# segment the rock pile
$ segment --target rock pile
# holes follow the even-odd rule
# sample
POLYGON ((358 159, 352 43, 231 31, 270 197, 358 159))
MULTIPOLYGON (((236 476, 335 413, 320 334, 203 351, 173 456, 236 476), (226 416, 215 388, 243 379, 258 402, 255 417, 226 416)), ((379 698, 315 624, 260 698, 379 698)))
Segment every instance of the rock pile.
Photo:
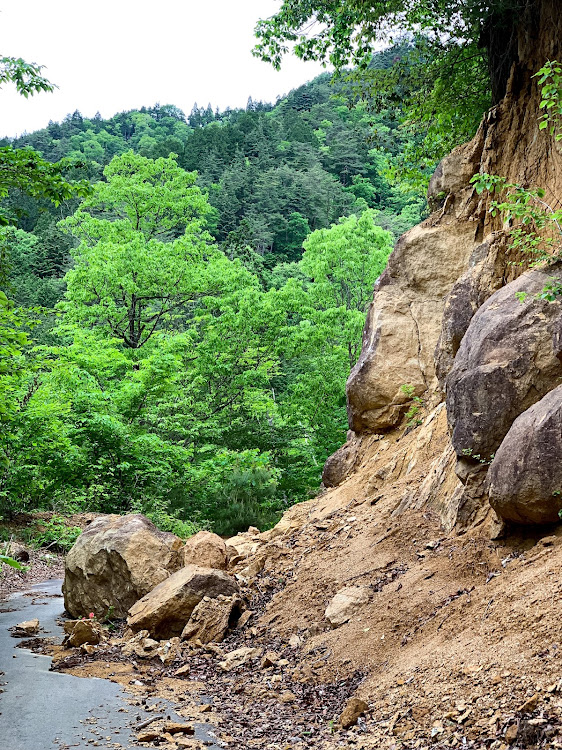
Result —
POLYGON ((227 597, 238 593, 239 587, 235 580, 225 572, 215 569, 189 565, 175 573, 157 586, 130 608, 127 622, 132 631, 147 630, 154 638, 166 638, 181 635, 195 608, 205 597, 215 598, 222 594, 227 597))
POLYGON ((126 617, 129 607, 182 566, 182 541, 172 534, 159 531, 152 522, 142 515, 135 514, 124 516, 109 515, 101 517, 91 523, 82 533, 66 557, 63 590, 65 607, 68 613, 75 618, 88 616, 91 611, 101 619, 109 614, 118 618, 126 617))

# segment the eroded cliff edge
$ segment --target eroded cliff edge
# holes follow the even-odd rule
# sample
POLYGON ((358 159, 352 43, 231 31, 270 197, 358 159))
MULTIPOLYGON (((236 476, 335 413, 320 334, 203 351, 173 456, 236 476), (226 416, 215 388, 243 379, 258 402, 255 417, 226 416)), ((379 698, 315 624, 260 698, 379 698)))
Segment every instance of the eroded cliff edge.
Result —
MULTIPOLYGON (((495 174, 528 188, 545 187, 549 204, 557 206, 562 195, 562 159, 560 146, 548 131, 539 129, 540 95, 535 74, 545 61, 560 57, 560 21, 555 2, 540 2, 519 31, 517 61, 513 64, 504 99, 485 116, 474 140, 455 149, 439 166, 430 183, 429 200, 434 212, 426 221, 401 237, 376 287, 364 331, 362 353, 347 382, 349 442, 327 462, 324 483, 334 487, 361 466, 365 443, 398 427, 411 403, 411 391, 431 409, 445 402, 450 435, 435 467, 448 466, 426 495, 430 503, 438 493, 441 517, 446 527, 467 522, 488 509, 488 467, 493 461, 493 505, 505 519, 533 522, 554 520, 562 501, 557 506, 555 481, 544 487, 543 510, 524 514, 522 495, 507 497, 510 490, 500 463, 506 460, 506 451, 497 452, 516 420, 562 382, 562 310, 559 300, 551 303, 533 297, 560 269, 529 270, 528 257, 519 255, 510 247, 509 228, 489 213, 490 196, 476 192, 470 178, 479 173, 495 174), (527 301, 521 304, 515 294, 527 291, 527 301)), ((543 454, 554 465, 560 449, 554 445, 543 454)), ((542 492, 540 480, 529 480, 535 493, 542 492)), ((522 463, 512 459, 515 445, 511 438, 512 471, 522 463)))

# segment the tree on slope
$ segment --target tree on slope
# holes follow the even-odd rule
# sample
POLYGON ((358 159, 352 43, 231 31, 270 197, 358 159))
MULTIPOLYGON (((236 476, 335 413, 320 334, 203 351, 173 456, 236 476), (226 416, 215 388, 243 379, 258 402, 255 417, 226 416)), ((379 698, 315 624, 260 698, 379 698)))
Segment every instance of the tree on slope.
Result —
POLYGON ((66 275, 67 293, 62 306, 69 322, 104 329, 130 349, 138 349, 145 345, 157 331, 169 328, 174 317, 189 315, 189 307, 205 296, 218 294, 231 284, 239 268, 228 261, 205 230, 205 217, 210 211, 206 198, 195 184, 196 175, 180 168, 172 157, 153 160, 129 152, 113 159, 104 172, 107 182, 97 183, 92 194, 73 215, 60 224, 81 242, 73 252, 75 267, 66 275))

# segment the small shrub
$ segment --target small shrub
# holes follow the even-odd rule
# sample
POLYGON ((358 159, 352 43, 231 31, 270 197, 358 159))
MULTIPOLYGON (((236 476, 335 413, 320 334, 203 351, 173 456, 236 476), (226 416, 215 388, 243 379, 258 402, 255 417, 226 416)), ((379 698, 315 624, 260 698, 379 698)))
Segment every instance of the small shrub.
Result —
POLYGON ((405 415, 407 422, 407 427, 412 428, 421 425, 423 421, 419 415, 424 402, 419 396, 415 396, 415 387, 411 384, 402 384, 401 390, 407 398, 411 399, 412 403, 405 415))
POLYGON ((81 532, 81 528, 76 526, 68 526, 63 516, 53 515, 49 521, 35 521, 32 530, 32 542, 37 548, 42 547, 46 547, 54 549, 58 551, 67 552, 73 545, 81 532))
POLYGON ((207 523, 196 520, 187 520, 181 519, 170 513, 164 501, 160 500, 156 500, 148 504, 142 502, 138 502, 133 504, 132 512, 136 512, 141 513, 151 520, 160 530, 172 533, 184 540, 201 530, 208 527, 207 523))

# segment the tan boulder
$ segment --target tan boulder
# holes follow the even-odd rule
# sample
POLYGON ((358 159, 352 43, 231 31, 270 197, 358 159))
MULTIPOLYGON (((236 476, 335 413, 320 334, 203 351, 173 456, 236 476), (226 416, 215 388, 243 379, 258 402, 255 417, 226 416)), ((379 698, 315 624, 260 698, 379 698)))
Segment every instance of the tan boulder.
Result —
POLYGON ((194 609, 205 596, 216 599, 219 595, 230 596, 238 593, 238 585, 232 577, 220 570, 190 565, 183 568, 162 582, 130 608, 127 623, 133 631, 146 629, 155 638, 167 638, 180 635, 189 620, 194 609))
POLYGON ((355 697, 353 697, 348 700, 340 717, 339 722, 342 728, 347 729, 357 724, 358 720, 369 708, 368 704, 364 701, 355 697))
POLYGON ((82 533, 66 557, 63 589, 65 608, 73 617, 88 616, 91 611, 98 617, 105 617, 109 610, 114 617, 125 617, 129 607, 182 566, 182 541, 174 535, 160 531, 150 520, 138 513, 124 516, 112 515, 102 516, 91 523, 82 533))
POLYGON ((92 619, 86 620, 77 620, 68 639, 68 644, 73 647, 79 647, 86 644, 96 645, 100 643, 103 637, 103 629, 99 623, 92 619))
POLYGON ((383 432, 397 424, 408 407, 409 397, 403 392, 402 385, 413 386, 413 395, 420 396, 436 384, 434 354, 439 339, 445 298, 465 268, 476 244, 474 227, 470 223, 456 222, 434 226, 427 222, 414 228, 401 237, 389 259, 388 267, 375 285, 374 298, 368 312, 360 356, 348 379, 347 385, 349 428, 356 432, 383 432))
POLYGON ((236 595, 228 597, 221 595, 214 599, 205 596, 195 607, 181 635, 182 639, 194 642, 198 640, 202 644, 222 642, 228 630, 236 625, 241 614, 242 600, 236 595))
POLYGON ((203 567, 213 568, 225 570, 227 566, 228 557, 225 543, 221 537, 209 531, 201 531, 196 534, 187 540, 184 549, 184 565, 197 565, 203 567))
POLYGON ((370 590, 366 587, 347 587, 337 592, 329 604, 325 612, 325 617, 334 628, 342 625, 348 621, 356 612, 370 600, 370 590))

